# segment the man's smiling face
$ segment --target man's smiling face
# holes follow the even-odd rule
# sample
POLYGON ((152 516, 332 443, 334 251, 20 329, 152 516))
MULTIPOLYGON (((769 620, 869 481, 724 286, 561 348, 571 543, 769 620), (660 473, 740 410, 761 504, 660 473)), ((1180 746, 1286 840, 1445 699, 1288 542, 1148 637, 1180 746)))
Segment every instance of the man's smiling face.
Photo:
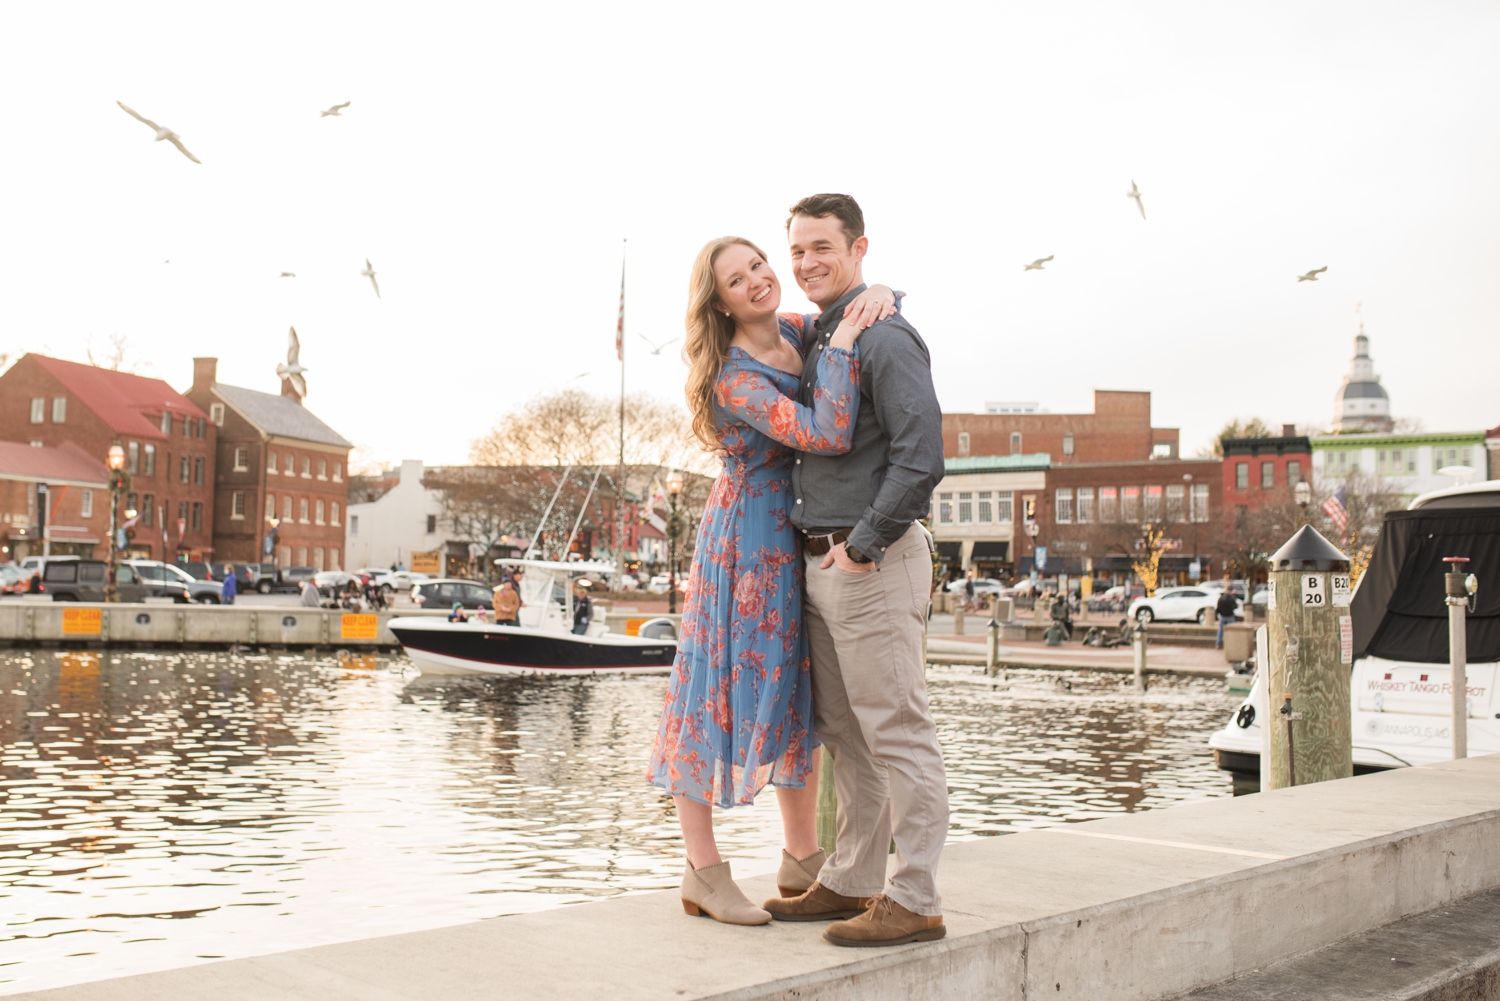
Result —
POLYGON ((861 264, 867 250, 868 240, 863 235, 849 244, 840 219, 832 215, 817 217, 794 215, 790 221, 788 231, 794 276, 810 300, 825 310, 849 290, 862 282, 861 264))

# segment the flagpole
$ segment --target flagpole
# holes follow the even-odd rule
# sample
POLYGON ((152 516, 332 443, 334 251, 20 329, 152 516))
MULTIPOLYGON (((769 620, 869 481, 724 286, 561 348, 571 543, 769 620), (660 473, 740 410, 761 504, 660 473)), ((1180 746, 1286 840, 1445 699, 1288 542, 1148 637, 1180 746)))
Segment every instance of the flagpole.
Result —
POLYGON ((615 588, 620 589, 620 581, 625 569, 625 515, 624 511, 625 473, 624 433, 625 401, 624 327, 625 313, 625 276, 627 239, 622 239, 622 273, 619 311, 617 323, 617 353, 620 365, 619 436, 619 462, 616 486, 616 543, 615 588))

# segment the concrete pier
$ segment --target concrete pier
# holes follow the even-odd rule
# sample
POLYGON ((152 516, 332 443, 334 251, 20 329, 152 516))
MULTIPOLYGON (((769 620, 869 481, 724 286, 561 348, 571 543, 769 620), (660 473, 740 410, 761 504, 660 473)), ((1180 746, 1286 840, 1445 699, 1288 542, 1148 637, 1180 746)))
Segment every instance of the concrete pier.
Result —
MULTIPOLYGON (((425 931, 216 963, 20 995, 38 1001, 189 1001, 315 1001, 354 997, 373 1001, 573 998, 650 999, 946 999, 1150 1001, 1217 984, 1397 921, 1500 888, 1500 754, 950 845, 940 868, 949 937, 937 943, 853 951, 825 944, 820 924, 782 924, 740 929, 684 915, 673 890, 425 931)), ((741 880, 753 898, 775 892, 769 875, 741 880)))

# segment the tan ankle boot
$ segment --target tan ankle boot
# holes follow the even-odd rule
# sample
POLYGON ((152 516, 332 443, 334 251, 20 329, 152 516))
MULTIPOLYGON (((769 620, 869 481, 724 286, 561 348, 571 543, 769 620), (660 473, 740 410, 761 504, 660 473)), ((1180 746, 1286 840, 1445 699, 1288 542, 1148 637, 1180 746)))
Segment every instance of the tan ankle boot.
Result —
POLYGON ((748 900, 733 880, 728 860, 715 865, 697 869, 687 862, 681 886, 681 898, 685 913, 695 916, 708 916, 722 923, 738 925, 761 925, 772 921, 771 914, 748 900))
POLYGON ((783 848, 782 859, 777 875, 777 884, 781 897, 788 898, 799 896, 812 886, 826 860, 826 854, 820 847, 815 853, 802 860, 797 859, 783 848))

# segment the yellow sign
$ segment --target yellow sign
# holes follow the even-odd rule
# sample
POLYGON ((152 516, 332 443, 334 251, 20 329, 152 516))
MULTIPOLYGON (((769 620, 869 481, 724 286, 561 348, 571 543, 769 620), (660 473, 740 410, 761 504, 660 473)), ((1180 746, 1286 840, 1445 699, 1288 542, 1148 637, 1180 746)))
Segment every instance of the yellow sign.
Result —
POLYGON ((630 636, 638 636, 640 627, 652 619, 644 617, 642 618, 630 618, 626 620, 626 634, 630 636))
POLYGON ((379 616, 374 614, 342 614, 341 619, 341 639, 362 639, 373 640, 378 638, 379 616))
POLYGON ((102 632, 102 609, 94 608, 63 608, 63 636, 80 635, 99 636, 102 632))
POLYGON ((411 557, 411 571, 435 575, 442 573, 440 552, 412 552, 411 557))

